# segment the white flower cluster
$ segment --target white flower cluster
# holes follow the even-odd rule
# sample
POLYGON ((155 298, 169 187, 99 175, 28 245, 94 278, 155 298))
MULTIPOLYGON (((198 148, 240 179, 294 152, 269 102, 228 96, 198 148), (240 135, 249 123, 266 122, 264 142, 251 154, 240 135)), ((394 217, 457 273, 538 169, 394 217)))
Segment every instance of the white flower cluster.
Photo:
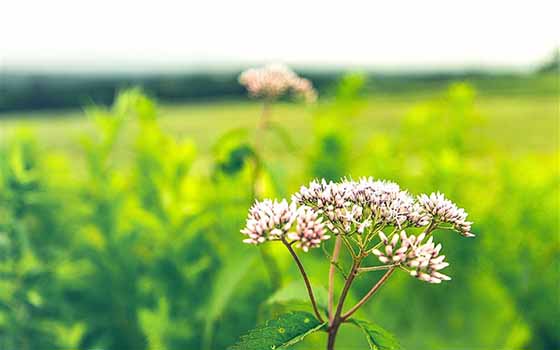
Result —
POLYGON ((318 209, 330 219, 331 223, 340 224, 345 232, 356 228, 361 231, 376 224, 402 226, 408 219, 419 218, 413 222, 419 225, 421 217, 415 210, 414 199, 405 191, 401 190, 397 184, 390 182, 368 178, 363 178, 358 181, 344 180, 340 183, 321 181, 312 181, 308 187, 303 186, 292 198, 297 204, 304 204, 318 209))
POLYGON ((330 220, 334 220, 345 217, 345 211, 349 203, 349 200, 351 196, 351 188, 347 182, 337 183, 331 182, 327 183, 324 179, 320 181, 312 181, 308 187, 302 186, 299 192, 295 193, 292 197, 292 200, 299 205, 308 205, 319 210, 327 216, 330 220))
POLYGON ((292 196, 292 202, 266 200, 257 202, 251 207, 245 228, 240 231, 248 237, 243 242, 251 244, 259 244, 272 240, 280 240, 290 244, 294 244, 305 251, 318 246, 325 240, 330 239, 329 231, 335 234, 347 235, 360 234, 367 242, 378 234, 384 247, 384 252, 377 250, 371 251, 384 263, 389 263, 412 269, 411 274, 422 280, 435 283, 449 278, 438 271, 448 265, 443 260, 445 256, 439 256, 441 245, 434 245, 432 237, 422 242, 433 230, 441 227, 454 229, 466 237, 474 236, 471 232, 471 222, 466 221, 467 213, 448 200, 441 194, 421 195, 415 199, 407 192, 394 183, 370 178, 362 178, 357 181, 344 179, 339 182, 313 181, 292 196), (407 236, 403 229, 412 227, 425 227, 424 234, 407 236), (394 233, 390 242, 381 230, 392 227, 392 232, 402 231, 400 235, 394 233), (452 226, 439 226, 446 223, 452 226))
POLYGON ((318 213, 311 208, 305 206, 297 207, 294 202, 290 204, 285 200, 279 201, 265 200, 256 203, 251 207, 245 228, 240 232, 249 237, 244 240, 245 243, 254 244, 260 244, 270 240, 280 240, 289 239, 294 242, 299 247, 306 251, 310 248, 318 247, 322 241, 331 238, 326 233, 325 226, 323 222, 323 218, 319 217, 318 213))
POLYGON ((453 228, 466 237, 474 237, 474 235, 471 231, 472 222, 466 220, 468 215, 464 209, 458 207, 452 202, 444 197, 444 195, 438 192, 439 193, 433 193, 429 196, 424 194, 418 197, 418 202, 421 208, 420 215, 423 218, 420 220, 430 221, 434 219, 444 223, 452 224, 453 228))
POLYGON ((243 241, 246 243, 255 244, 263 243, 267 240, 278 239, 284 236, 286 232, 290 229, 295 219, 295 205, 289 204, 285 199, 280 202, 276 200, 266 200, 256 203, 250 208, 246 226, 241 232, 249 237, 243 241))
MULTIPOLYGON (((394 225, 400 227, 415 213, 413 205, 414 201, 407 191, 401 190, 397 184, 381 180, 374 180, 371 178, 363 178, 354 184, 354 202, 367 207, 375 214, 378 215, 380 220, 389 225, 394 225)), ((413 223, 418 225, 418 222, 413 223)))
POLYGON ((317 99, 317 94, 313 87, 311 82, 307 79, 299 77, 298 75, 286 66, 278 64, 274 64, 259 68, 252 68, 242 72, 239 78, 239 83, 246 87, 250 95, 254 97, 277 98, 290 91, 303 98, 308 102, 313 102, 317 99))
POLYGON ((312 248, 320 246, 321 242, 330 238, 330 236, 325 234, 325 225, 317 212, 310 208, 304 206, 299 209, 297 217, 296 228, 294 232, 288 232, 288 238, 297 242, 296 246, 301 248, 307 252, 309 248, 312 248))
POLYGON ((390 240, 381 231, 379 235, 381 242, 384 246, 384 250, 373 249, 372 253, 377 256, 382 263, 387 264, 398 265, 408 270, 411 276, 430 283, 440 283, 444 280, 450 280, 450 277, 438 271, 450 265, 444 261, 445 255, 439 255, 442 247, 441 244, 434 245, 433 238, 430 236, 426 242, 423 242, 426 237, 425 233, 420 234, 417 238, 413 235, 408 236, 404 230, 399 234, 395 233, 390 240))
POLYGON ((317 210, 331 220, 326 224, 333 232, 338 233, 338 224, 346 232, 356 229, 360 233, 368 227, 392 226, 401 228, 411 226, 427 226, 433 221, 451 223, 455 229, 465 236, 470 237, 475 236, 470 232, 472 223, 466 220, 467 213, 445 198, 441 194, 421 195, 415 200, 407 191, 403 190, 395 183, 371 178, 362 178, 357 181, 349 180, 344 180, 340 182, 312 181, 307 187, 302 186, 299 192, 292 197, 293 201, 299 205, 307 205, 317 210))

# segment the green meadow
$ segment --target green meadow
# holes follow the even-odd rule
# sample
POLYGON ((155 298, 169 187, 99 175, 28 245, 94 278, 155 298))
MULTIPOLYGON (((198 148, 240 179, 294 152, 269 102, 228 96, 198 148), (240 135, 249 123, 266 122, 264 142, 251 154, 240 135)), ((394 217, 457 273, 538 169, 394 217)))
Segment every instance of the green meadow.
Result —
MULTIPOLYGON (((550 152, 557 149, 559 128, 558 112, 559 96, 549 94, 533 95, 510 94, 499 96, 476 96, 476 108, 485 121, 478 128, 481 136, 491 138, 497 144, 514 153, 525 152, 550 152)), ((217 103, 196 103, 159 106, 159 117, 162 128, 175 137, 192 139, 203 156, 207 156, 214 142, 224 133, 232 128, 247 127, 255 127, 262 108, 258 104, 250 102, 219 102, 217 103)), ((0 125, 2 129, 2 136, 5 137, 20 128, 28 128, 34 132, 43 146, 50 150, 74 152, 79 156, 75 139, 81 133, 91 131, 92 127, 85 110, 63 110, 43 112, 15 112, 0 114, 0 125)), ((403 118, 416 106, 420 103, 444 98, 443 90, 420 95, 412 93, 380 96, 371 95, 367 97, 365 107, 356 116, 352 116, 350 124, 356 131, 358 141, 362 142, 376 132, 396 133, 403 118)), ((312 129, 313 107, 284 103, 274 106, 273 119, 286 125, 288 131, 298 146, 309 146, 312 140, 308 137, 312 129)))

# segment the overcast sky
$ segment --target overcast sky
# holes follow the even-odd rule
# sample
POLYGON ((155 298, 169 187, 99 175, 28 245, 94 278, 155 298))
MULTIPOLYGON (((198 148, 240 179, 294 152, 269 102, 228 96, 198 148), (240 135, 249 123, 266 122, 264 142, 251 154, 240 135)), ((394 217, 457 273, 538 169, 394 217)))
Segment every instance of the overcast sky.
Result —
POLYGON ((49 1, 3 0, 0 6, 0 65, 5 68, 61 69, 65 70, 88 69, 175 69, 261 62, 280 62, 310 66, 351 65, 391 69, 494 67, 522 68, 537 64, 549 56, 560 43, 560 1, 505 1, 477 0, 461 1, 349 1, 262 0, 248 1, 241 0, 157 1, 103 1, 49 1))

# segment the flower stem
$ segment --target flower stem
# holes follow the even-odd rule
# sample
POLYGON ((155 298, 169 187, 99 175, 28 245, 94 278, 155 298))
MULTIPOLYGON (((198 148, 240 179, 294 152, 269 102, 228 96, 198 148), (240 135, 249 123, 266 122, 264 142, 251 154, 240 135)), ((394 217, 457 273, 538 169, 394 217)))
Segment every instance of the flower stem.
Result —
POLYGON ((353 259, 356 259, 356 253, 355 253, 353 248, 350 242, 348 242, 347 238, 344 236, 342 236, 342 239, 348 250, 353 259))
POLYGON ((324 322, 324 321, 319 311, 315 297, 313 292, 312 287, 306 272, 299 258, 294 250, 290 244, 284 240, 283 241, 284 245, 286 246, 296 263, 304 280, 314 312, 317 318, 320 322, 324 322))
POLYGON ((268 126, 271 107, 271 101, 265 100, 263 104, 261 115, 259 119, 255 136, 255 150, 260 153, 262 145, 262 141, 263 135, 266 130, 268 126))
POLYGON ((336 311, 332 320, 329 325, 328 331, 328 335, 327 350, 334 350, 334 346, 337 334, 341 323, 344 321, 341 316, 343 306, 351 285, 354 279, 357 274, 358 269, 361 262, 361 258, 358 258, 353 261, 352 267, 347 278, 339 299, 336 311))
MULTIPOLYGON (((255 135, 255 144, 254 148, 255 152, 254 161, 254 167, 251 186, 252 196, 253 200, 258 199, 261 195, 258 181, 262 170, 262 139, 267 128, 270 111, 271 101, 265 100, 263 104, 262 112, 257 125, 255 135)), ((263 247, 261 247, 260 252, 265 267, 269 275, 271 288, 274 290, 278 289, 281 283, 281 278, 278 266, 272 255, 263 247)))
POLYGON ((334 350, 334 346, 336 338, 340 325, 341 324, 337 324, 336 327, 329 328, 328 332, 327 349, 328 350, 334 350))
POLYGON ((266 99, 263 103, 262 111, 256 127, 254 142, 254 168, 252 180, 252 196, 254 199, 258 199, 260 193, 258 179, 261 172, 262 164, 261 156, 262 158, 262 140, 267 127, 270 113, 271 106, 271 102, 266 99))
POLYGON ((341 293, 335 314, 333 324, 337 322, 340 318, 340 317, 344 303, 350 289, 352 283, 357 274, 358 269, 362 259, 358 259, 354 261, 351 269, 345 284, 341 293))
POLYGON ((340 250, 342 242, 342 238, 340 236, 336 236, 335 245, 333 251, 329 272, 328 293, 328 306, 329 322, 332 323, 334 316, 334 290, 336 263, 337 263, 340 250))
POLYGON ((381 278, 370 290, 360 301, 345 314, 342 316, 342 320, 346 320, 362 306, 368 301, 387 280, 392 274, 395 270, 395 267, 391 267, 381 278))

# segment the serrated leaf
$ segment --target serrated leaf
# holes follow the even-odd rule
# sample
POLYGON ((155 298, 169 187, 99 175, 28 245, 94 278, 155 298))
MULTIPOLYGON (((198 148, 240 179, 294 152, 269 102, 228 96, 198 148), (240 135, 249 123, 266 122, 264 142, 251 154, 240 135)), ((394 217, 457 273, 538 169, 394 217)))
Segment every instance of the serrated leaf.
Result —
POLYGON ((245 335, 241 336, 240 340, 227 350, 271 350, 289 347, 301 341, 308 335, 320 329, 326 325, 315 318, 311 313, 305 312, 292 312, 284 314, 273 320, 269 320, 264 324, 250 331, 245 335))
POLYGON ((367 321, 362 320, 350 319, 349 321, 359 327, 363 331, 366 336, 369 345, 371 350, 402 350, 402 348, 396 337, 381 327, 374 323, 367 321))

